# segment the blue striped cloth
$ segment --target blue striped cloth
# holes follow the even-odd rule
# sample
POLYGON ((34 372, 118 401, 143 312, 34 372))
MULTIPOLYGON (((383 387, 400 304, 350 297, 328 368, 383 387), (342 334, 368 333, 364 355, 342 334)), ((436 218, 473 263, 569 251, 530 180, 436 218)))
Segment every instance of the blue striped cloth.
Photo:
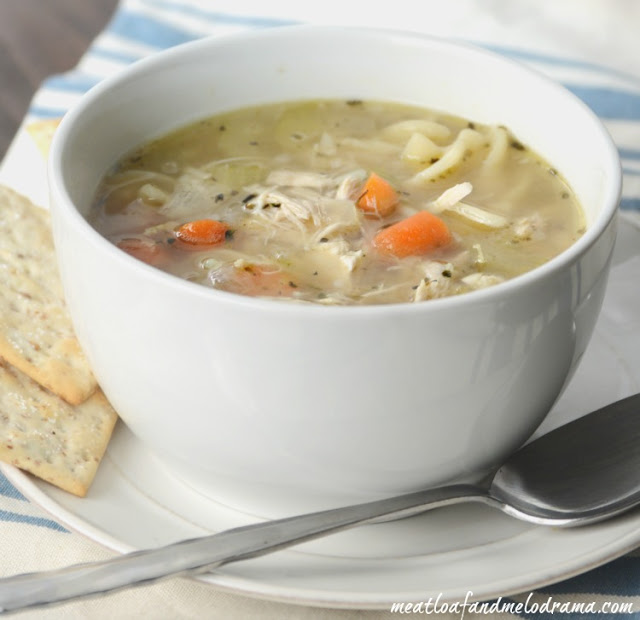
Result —
MULTIPOLYGON (((63 115, 90 87, 129 64, 151 53, 207 35, 221 35, 254 28, 266 28, 305 22, 394 27, 467 40, 518 60, 559 81, 589 105, 605 123, 619 148, 624 170, 623 209, 640 213, 640 60, 635 73, 622 63, 607 63, 607 58, 593 58, 580 43, 590 27, 584 14, 563 54, 563 42, 549 42, 555 27, 559 36, 567 36, 566 24, 556 15, 535 14, 538 4, 550 10, 551 3, 512 0, 509 5, 489 2, 482 4, 467 0, 454 3, 398 3, 402 17, 396 19, 370 7, 365 13, 345 2, 326 1, 322 7, 274 1, 263 5, 256 1, 154 0, 123 0, 105 30, 96 38, 74 71, 47 79, 34 97, 25 122, 63 115), (536 19, 543 21, 549 28, 539 37, 535 27, 536 19), (415 10, 428 12, 430 19, 417 19, 415 10), (513 35, 514 24, 520 28, 521 38, 513 35), (523 17, 517 20, 518 9, 523 17)), ((586 595, 620 601, 633 601, 637 609, 634 613, 608 614, 607 618, 640 618, 640 555, 636 552, 580 576, 540 590, 535 595, 542 601, 549 596, 571 600, 586 595)), ((28 501, 0 473, 0 533, 4 524, 18 523, 69 536, 74 536, 28 501)), ((640 12, 630 3, 601 0, 584 1, 585 12, 591 11, 593 43, 596 47, 603 11, 630 10, 640 23, 640 12)), ((561 614, 571 620, 583 620, 599 614, 561 614)), ((541 619, 559 614, 536 613, 535 617, 541 619)), ((617 24, 625 24, 626 15, 620 15, 617 24)), ((220 617, 236 617, 231 613, 221 613, 220 617)), ((624 38, 622 30, 611 34, 624 38)), ((640 59, 640 43, 634 57, 640 59)), ((285 617, 303 617, 292 612, 285 617)), ((345 612, 340 618, 353 617, 345 612)), ((522 618, 534 617, 523 613, 522 618)), ((260 607, 253 606, 251 614, 260 607)))

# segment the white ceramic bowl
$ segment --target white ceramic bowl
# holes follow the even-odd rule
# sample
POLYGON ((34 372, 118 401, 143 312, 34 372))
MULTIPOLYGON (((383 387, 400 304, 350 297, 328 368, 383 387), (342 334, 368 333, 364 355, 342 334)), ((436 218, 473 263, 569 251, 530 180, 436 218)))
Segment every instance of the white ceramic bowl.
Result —
POLYGON ((270 516, 361 501, 479 475, 527 440, 556 400, 589 340, 603 297, 615 235, 615 215, 620 189, 619 161, 613 144, 597 118, 567 90, 508 60, 468 46, 410 34, 320 27, 290 27, 208 39, 175 48, 139 63, 94 88, 62 122, 51 150, 50 179, 54 232, 65 291, 77 333, 104 390, 128 427, 186 482, 235 507, 270 516), (505 124, 569 179, 587 214, 588 231, 575 245, 544 266, 499 286, 458 297, 413 304, 363 307, 316 307, 241 297, 180 280, 133 259, 108 243, 84 219, 99 179, 119 156, 142 142, 198 118, 244 105, 304 98, 388 99, 439 109, 480 122, 505 124))

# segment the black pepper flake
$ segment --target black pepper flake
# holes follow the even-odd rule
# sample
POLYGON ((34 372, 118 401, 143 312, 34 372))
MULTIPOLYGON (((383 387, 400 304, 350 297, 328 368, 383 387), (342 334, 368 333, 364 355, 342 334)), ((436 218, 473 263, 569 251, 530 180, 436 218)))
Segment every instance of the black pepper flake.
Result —
POLYGON ((166 242, 170 245, 174 243, 175 243, 176 239, 172 237, 170 238, 168 238, 166 242))
POLYGON ((227 229, 225 232, 225 239, 228 240, 232 240, 234 237, 235 231, 230 229, 227 229))
POLYGON ((442 275, 445 277, 450 278, 452 277, 452 273, 451 271, 447 269, 442 271, 442 275))
POLYGON ((218 193, 215 198, 215 202, 219 202, 223 200, 224 200, 224 194, 222 193, 218 193))
POLYGON ((317 299, 325 299, 327 296, 327 294, 323 292, 321 292, 317 294, 317 299))
POLYGON ((329 241, 330 240, 326 237, 321 237, 323 238, 320 238, 319 242, 321 243, 325 243, 329 241))
POLYGON ((250 141, 249 144, 253 146, 257 146, 258 144, 258 142, 256 141, 250 141))
POLYGON ((562 192, 561 197, 563 199, 568 199, 570 195, 569 193, 565 191, 566 192, 562 192))
POLYGON ((471 122, 468 123, 468 128, 473 130, 473 129, 477 128, 476 127, 475 123, 471 122))
POLYGON ((314 271, 312 275, 315 276, 317 276, 319 272, 318 271, 314 271))
POLYGON ((246 204, 253 199, 257 197, 257 194, 253 193, 252 193, 243 198, 242 201, 245 205, 246 204))
POLYGON ((438 157, 432 157, 430 160, 430 164, 433 164, 439 161, 440 158, 438 157))
POLYGON ((288 284, 291 288, 298 288, 298 285, 293 282, 294 281, 289 281, 288 284))
POLYGON ((349 106, 354 106, 363 105, 363 101, 359 99, 349 99, 351 100, 347 100, 346 103, 349 106))
POLYGON ((222 131, 220 132, 226 131, 226 126, 224 125, 220 125, 218 129, 220 130, 218 131, 222 131))
POLYGON ((516 140, 512 140, 510 144, 511 147, 517 150, 523 151, 525 150, 525 146, 523 144, 516 140))

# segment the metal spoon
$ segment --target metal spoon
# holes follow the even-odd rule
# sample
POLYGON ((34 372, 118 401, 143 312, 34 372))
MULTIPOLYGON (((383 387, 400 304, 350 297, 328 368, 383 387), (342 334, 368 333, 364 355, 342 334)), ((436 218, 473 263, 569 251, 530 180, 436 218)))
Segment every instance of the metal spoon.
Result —
POLYGON ((14 576, 0 580, 0 612, 41 605, 106 592, 177 575, 192 575, 210 570, 223 564, 267 554, 292 545, 368 522, 416 514, 435 507, 468 501, 480 501, 525 521, 554 526, 577 526, 605 519, 627 510, 640 503, 640 393, 610 405, 559 428, 526 445, 509 458, 484 487, 466 484, 451 485, 367 503, 236 528, 213 535, 180 542, 164 547, 131 553, 107 561, 78 565, 58 570, 14 576))

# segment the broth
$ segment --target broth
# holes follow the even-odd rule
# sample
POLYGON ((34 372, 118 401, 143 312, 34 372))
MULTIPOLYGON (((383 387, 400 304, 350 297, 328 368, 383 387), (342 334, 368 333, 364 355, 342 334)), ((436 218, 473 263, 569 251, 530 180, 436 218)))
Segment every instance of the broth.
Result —
POLYGON ((174 275, 232 293, 328 305, 419 302, 495 285, 539 266, 569 247, 584 231, 585 219, 575 196, 561 176, 504 127, 483 125, 418 107, 388 102, 320 100, 274 104, 237 110, 199 121, 144 145, 120 160, 100 183, 90 217, 91 224, 108 239, 132 255, 174 275))

